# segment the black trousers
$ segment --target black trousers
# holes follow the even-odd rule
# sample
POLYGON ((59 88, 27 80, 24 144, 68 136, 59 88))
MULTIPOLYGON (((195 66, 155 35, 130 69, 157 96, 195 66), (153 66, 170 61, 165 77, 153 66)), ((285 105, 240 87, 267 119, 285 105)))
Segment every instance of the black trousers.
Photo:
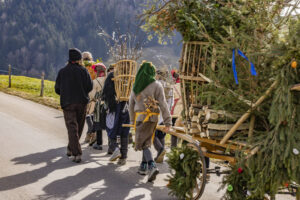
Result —
MULTIPOLYGON (((128 149, 128 145, 129 141, 128 134, 121 134, 120 139, 120 145, 121 159, 126 159, 127 157, 128 149)), ((110 140, 109 148, 113 151, 118 147, 119 149, 119 144, 117 143, 117 139, 115 138, 111 139, 110 140)))
POLYGON ((82 153, 81 146, 79 142, 80 138, 81 137, 85 121, 87 104, 71 104, 64 108, 63 109, 64 116, 66 127, 68 131, 68 150, 70 150, 73 156, 81 155, 82 153))
POLYGON ((98 145, 102 145, 103 144, 103 140, 102 137, 103 139, 102 134, 102 129, 98 130, 96 132, 97 143, 98 145))
MULTIPOLYGON (((176 136, 171 135, 171 147, 177 147, 178 139, 176 136)), ((178 118, 172 118, 172 126, 174 126, 177 119, 178 118)))
POLYGON ((88 126, 87 134, 89 134, 93 133, 93 115, 90 115, 86 116, 86 122, 88 126))

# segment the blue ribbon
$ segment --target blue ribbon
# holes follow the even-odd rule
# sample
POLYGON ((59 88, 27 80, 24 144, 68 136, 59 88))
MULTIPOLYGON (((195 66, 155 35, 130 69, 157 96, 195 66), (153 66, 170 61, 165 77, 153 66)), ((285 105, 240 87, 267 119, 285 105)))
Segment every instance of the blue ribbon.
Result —
MULTIPOLYGON (((241 56, 249 62, 251 67, 250 68, 251 75, 256 76, 257 76, 257 72, 256 71, 253 63, 249 61, 249 60, 243 53, 243 52, 238 49, 237 51, 240 56, 241 56)), ((235 49, 233 49, 232 62, 232 67, 235 80, 236 84, 238 84, 238 80, 236 68, 235 57, 235 49)))

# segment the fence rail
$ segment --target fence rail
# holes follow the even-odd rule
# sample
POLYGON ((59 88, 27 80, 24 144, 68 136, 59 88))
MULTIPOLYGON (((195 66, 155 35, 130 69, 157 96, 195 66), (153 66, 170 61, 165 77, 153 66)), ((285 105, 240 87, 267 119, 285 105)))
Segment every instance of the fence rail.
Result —
MULTIPOLYGON (((0 72, 4 72, 4 73, 8 74, 8 88, 11 88, 12 86, 12 78, 13 72, 11 71, 15 70, 20 72, 22 70, 12 67, 9 63, 8 68, 8 70, 2 70, 1 68, 0 72)), ((46 73, 42 72, 41 77, 41 81, 40 96, 43 97, 44 95, 44 82, 45 74, 46 73)))

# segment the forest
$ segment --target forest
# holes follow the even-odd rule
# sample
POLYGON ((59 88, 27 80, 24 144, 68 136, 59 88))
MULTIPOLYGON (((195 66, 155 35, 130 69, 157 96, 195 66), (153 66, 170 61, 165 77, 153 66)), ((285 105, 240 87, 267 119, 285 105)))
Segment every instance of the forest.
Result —
MULTIPOLYGON (((132 32, 143 44, 149 59, 156 56, 148 47, 154 47, 156 53, 160 49, 166 49, 161 53, 172 51, 169 59, 178 56, 180 52, 180 48, 178 45, 181 36, 177 36, 173 44, 163 47, 158 44, 157 40, 147 41, 147 35, 139 28, 140 22, 137 17, 143 10, 143 1, 131 0, 58 0, 5 0, 0 2, 0 70, 5 71, 10 63, 13 67, 13 73, 17 75, 23 75, 35 77, 40 76, 41 72, 44 71, 47 79, 54 80, 57 72, 60 68, 64 66, 68 58, 68 49, 72 47, 76 47, 83 51, 90 51, 93 55, 95 59, 102 59, 107 65, 110 56, 108 53, 108 47, 98 33, 103 29, 110 35, 115 31, 122 33, 132 32)), ((175 66, 178 63, 176 59, 171 59, 175 66)), ((168 56, 160 55, 156 60, 168 56)), ((164 64, 157 60, 156 65, 164 64)))

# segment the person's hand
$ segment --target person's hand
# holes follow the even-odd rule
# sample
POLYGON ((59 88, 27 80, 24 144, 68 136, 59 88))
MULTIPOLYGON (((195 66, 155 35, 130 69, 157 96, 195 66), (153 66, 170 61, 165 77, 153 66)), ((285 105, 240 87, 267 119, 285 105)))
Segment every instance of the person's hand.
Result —
POLYGON ((170 131, 170 126, 165 126, 163 130, 165 133, 166 131, 166 133, 170 131))

